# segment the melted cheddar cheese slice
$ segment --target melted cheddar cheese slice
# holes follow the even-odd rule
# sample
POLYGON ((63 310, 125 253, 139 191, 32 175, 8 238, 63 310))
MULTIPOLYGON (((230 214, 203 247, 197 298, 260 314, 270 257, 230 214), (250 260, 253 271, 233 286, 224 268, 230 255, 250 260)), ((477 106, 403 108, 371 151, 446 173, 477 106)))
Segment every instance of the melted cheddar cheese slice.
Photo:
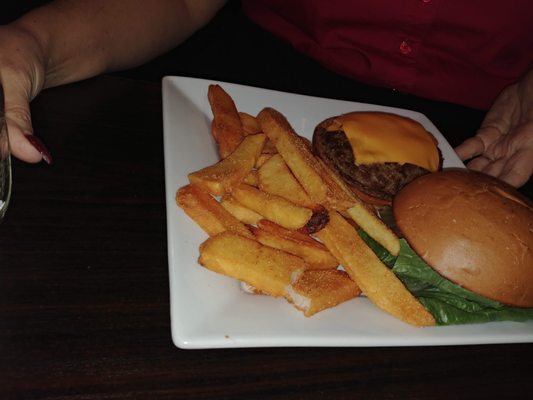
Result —
POLYGON ((380 112, 353 112, 338 117, 328 129, 330 131, 342 129, 345 133, 352 147, 357 164, 366 164, 390 162, 396 162, 401 164, 410 163, 434 172, 439 168, 440 159, 436 139, 420 124, 413 120, 399 115, 380 112))

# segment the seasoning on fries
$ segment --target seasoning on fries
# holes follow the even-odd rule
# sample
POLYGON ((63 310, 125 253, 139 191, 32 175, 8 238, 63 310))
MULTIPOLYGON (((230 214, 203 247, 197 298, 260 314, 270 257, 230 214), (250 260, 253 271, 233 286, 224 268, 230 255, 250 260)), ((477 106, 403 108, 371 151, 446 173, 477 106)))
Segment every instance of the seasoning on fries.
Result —
MULTIPOLYGON (((245 134, 242 121, 232 98, 218 85, 210 85, 208 89, 208 99, 213 112, 212 133, 217 143, 220 157, 224 158, 233 152, 244 138, 245 134)), ((249 129, 248 122, 246 127, 249 129)))
POLYGON ((197 186, 214 195, 222 195, 232 190, 232 188, 240 184, 253 168, 261 152, 266 137, 262 134, 248 136, 240 143, 233 153, 213 165, 204 168, 188 175, 190 183, 197 186))
POLYGON ((238 110, 232 98, 219 85, 209 85, 208 96, 213 114, 212 133, 219 149, 220 161, 188 175, 190 184, 177 191, 176 202, 210 237, 200 245, 199 263, 210 270, 239 280, 247 292, 284 298, 307 317, 358 296, 363 293, 380 308, 410 324, 424 326, 436 324, 434 319, 382 262, 374 254, 360 238, 353 224, 360 226, 373 238, 393 254, 397 254, 400 240, 376 215, 361 202, 331 170, 312 153, 309 141, 298 135, 281 113, 271 108, 265 108, 256 117, 238 110))

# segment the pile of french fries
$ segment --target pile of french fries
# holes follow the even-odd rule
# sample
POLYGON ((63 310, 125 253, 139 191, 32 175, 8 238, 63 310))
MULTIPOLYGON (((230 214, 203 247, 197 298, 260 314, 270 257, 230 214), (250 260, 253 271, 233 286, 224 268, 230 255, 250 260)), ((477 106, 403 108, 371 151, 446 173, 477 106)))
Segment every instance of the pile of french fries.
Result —
POLYGON ((209 85, 208 98, 213 113, 212 134, 218 146, 220 161, 188 175, 189 184, 179 189, 176 195, 177 204, 210 236, 200 246, 199 264, 211 270, 239 280, 247 291, 284 298, 308 316, 363 294, 381 309, 410 324, 417 326, 428 326, 436 324, 434 318, 406 288, 390 269, 383 264, 358 235, 357 228, 361 228, 394 255, 399 252, 399 239, 374 213, 352 193, 342 180, 312 153, 309 141, 297 134, 282 114, 272 108, 265 108, 256 116, 238 111, 232 97, 218 85, 209 85))

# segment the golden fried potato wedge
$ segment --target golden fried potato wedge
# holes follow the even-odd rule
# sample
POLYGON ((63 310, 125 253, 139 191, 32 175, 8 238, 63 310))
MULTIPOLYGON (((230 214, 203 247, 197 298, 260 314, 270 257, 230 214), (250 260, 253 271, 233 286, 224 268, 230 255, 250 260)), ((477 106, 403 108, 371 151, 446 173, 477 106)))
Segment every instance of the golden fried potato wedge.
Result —
POLYGON ((218 149, 220 157, 225 158, 235 150, 245 136, 242 123, 233 99, 229 95, 221 86, 212 84, 208 89, 208 98, 213 114, 212 129, 212 133, 218 145, 218 149))
POLYGON ((241 182, 253 168, 260 154, 266 138, 264 134, 246 136, 232 154, 215 164, 189 174, 188 177, 191 184, 201 187, 204 190, 215 195, 223 195, 241 182))
POLYGON ((329 175, 324 173, 322 165, 319 161, 312 153, 308 142, 301 137, 297 135, 284 116, 277 111, 271 108, 266 108, 261 111, 257 117, 262 130, 273 143, 280 154, 296 178, 314 202, 336 209, 343 210, 351 207, 356 200, 352 194, 343 190, 329 175))
POLYGON ((248 294, 255 295, 263 295, 266 293, 263 293, 259 290, 253 286, 245 282, 241 281, 239 283, 242 291, 248 294))
POLYGON ((256 118, 253 116, 245 112, 239 111, 238 114, 242 125, 243 131, 245 135, 261 133, 261 129, 259 124, 256 118))
MULTIPOLYGON (((396 234, 362 201, 354 195, 355 200, 352 206, 345 210, 339 210, 343 215, 347 214, 359 226, 393 255, 397 255, 400 249, 400 241, 396 234)), ((330 179, 336 181, 337 185, 344 191, 351 191, 341 178, 336 174, 321 160, 319 159, 321 172, 325 175, 329 175, 330 179)))
POLYGON ((308 142, 296 134, 284 116, 272 108, 266 108, 257 115, 263 131, 275 145, 278 151, 294 175, 313 201, 339 211, 349 210, 350 215, 364 230, 393 254, 398 254, 399 248, 399 240, 393 232, 370 210, 355 196, 339 177, 320 160, 312 154, 308 142))
POLYGON ((307 234, 299 231, 292 230, 284 228, 278 224, 269 220, 265 219, 261 219, 257 222, 256 226, 261 229, 274 235, 291 238, 295 241, 300 242, 304 242, 308 245, 314 246, 319 249, 326 249, 323 244, 307 234))
POLYGON ((357 223, 356 224, 375 240, 385 248, 393 255, 398 255, 400 248, 400 241, 397 235, 386 225, 371 211, 362 203, 356 203, 345 212, 357 223))
POLYGON ((338 262, 324 245, 312 238, 299 232, 288 230, 268 220, 259 220, 257 228, 252 227, 251 230, 259 242, 265 245, 279 249, 302 258, 308 265, 310 269, 334 269, 338 266, 338 262))
POLYGON ((262 152, 258 158, 255 165, 255 168, 259 168, 273 156, 273 154, 267 153, 262 152))
POLYGON ((321 230, 316 235, 339 261, 349 275, 363 292, 376 306, 407 323, 417 326, 430 326, 435 325, 435 319, 415 297, 407 290, 403 284, 390 269, 383 264, 358 235, 354 227, 343 218, 339 213, 332 210, 330 214, 330 222, 321 230))
POLYGON ((276 297, 284 297, 286 293, 286 288, 296 280, 306 268, 305 262, 300 258, 277 249, 265 246, 254 240, 229 232, 223 232, 208 239, 200 245, 200 252, 199 263, 209 269, 244 282, 250 285, 261 292, 276 297))
POLYGON ((310 196, 318 203, 324 203, 327 198, 327 188, 316 168, 317 161, 305 143, 294 131, 283 115, 271 108, 265 108, 258 114, 258 120, 263 131, 274 145, 292 172, 310 196))
POLYGON ((234 198, 246 207, 256 212, 265 218, 274 222, 288 229, 296 230, 304 227, 313 215, 313 211, 307 208, 299 206, 291 202, 284 198, 261 191, 249 185, 241 184, 232 189, 232 194, 234 198))
POLYGON ((255 187, 258 187, 259 183, 258 172, 258 170, 254 169, 247 174, 243 180, 244 181, 242 182, 255 187))
POLYGON ((354 194, 348 187, 343 180, 334 173, 321 159, 317 157, 318 164, 317 169, 324 180, 324 181, 328 182, 328 186, 330 187, 333 194, 333 198, 337 200, 332 203, 332 206, 339 205, 334 208, 338 211, 345 210, 344 205, 349 203, 352 204, 361 201, 354 194))
POLYGON ((220 201, 220 204, 237 219, 242 222, 249 225, 256 225, 263 217, 259 214, 243 205, 236 200, 232 196, 228 194, 223 196, 220 201))
POLYGON ((309 208, 316 208, 317 204, 311 200, 309 196, 291 172, 281 155, 275 154, 258 169, 258 187, 263 191, 283 197, 298 205, 309 208))
POLYGON ((246 226, 232 215, 215 199, 209 194, 199 188, 192 185, 186 185, 178 190, 176 194, 176 203, 184 210, 186 214, 198 224, 208 235, 212 236, 224 231, 230 231, 249 238, 254 238, 254 236, 246 226))
POLYGON ((286 297, 295 307, 303 312, 305 316, 309 317, 320 311, 330 308, 360 295, 361 291, 355 282, 350 278, 346 272, 333 269, 327 270, 307 270, 288 288, 286 297))
POLYGON ((277 154, 277 150, 273 143, 268 139, 267 139, 264 146, 263 151, 264 154, 277 154))

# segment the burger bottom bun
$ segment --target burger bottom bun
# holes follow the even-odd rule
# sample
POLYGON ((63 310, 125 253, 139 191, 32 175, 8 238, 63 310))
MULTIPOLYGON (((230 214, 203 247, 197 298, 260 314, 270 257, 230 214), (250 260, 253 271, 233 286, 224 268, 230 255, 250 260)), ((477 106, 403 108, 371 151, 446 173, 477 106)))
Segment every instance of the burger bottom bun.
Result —
POLYGON ((393 201, 393 212, 398 229, 416 253, 441 275, 454 283, 482 296, 509 305, 519 307, 533 307, 533 203, 510 186, 497 179, 481 173, 463 169, 446 169, 440 172, 428 174, 416 179, 401 190, 393 201))

